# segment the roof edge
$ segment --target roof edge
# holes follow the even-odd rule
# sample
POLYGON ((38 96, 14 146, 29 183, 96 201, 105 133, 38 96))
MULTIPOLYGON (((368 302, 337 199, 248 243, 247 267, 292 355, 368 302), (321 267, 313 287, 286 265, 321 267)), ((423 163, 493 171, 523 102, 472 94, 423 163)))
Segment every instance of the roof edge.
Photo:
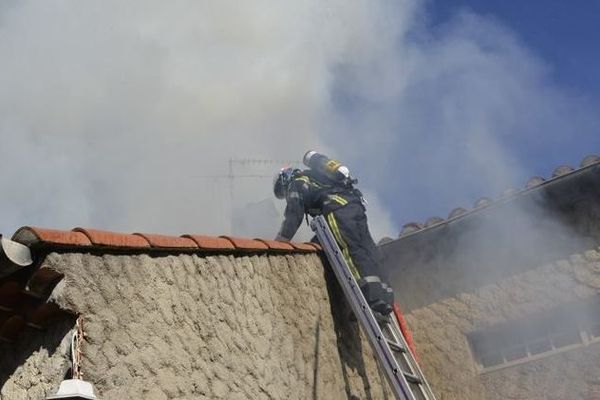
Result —
POLYGON ((393 243, 434 231, 454 223, 485 212, 513 201, 543 190, 560 182, 565 181, 593 169, 600 167, 600 156, 594 155, 588 155, 582 161, 579 168, 562 165, 556 168, 551 177, 547 179, 537 176, 530 178, 528 182, 523 189, 519 190, 515 189, 508 189, 496 200, 486 197, 478 199, 475 203, 475 207, 469 210, 459 207, 452 210, 446 220, 440 217, 431 217, 423 224, 415 222, 411 222, 404 224, 399 236, 395 238, 383 238, 388 240, 380 242, 379 246, 384 247, 393 243))
POLYGON ((70 231, 43 228, 31 226, 25 226, 18 229, 12 236, 12 240, 29 247, 36 247, 50 249, 112 250, 126 251, 173 252, 215 252, 238 253, 256 252, 279 253, 315 253, 322 249, 314 243, 285 242, 263 239, 254 239, 225 236, 216 237, 204 235, 188 234, 177 236, 136 232, 131 234, 84 228, 75 228, 70 231))

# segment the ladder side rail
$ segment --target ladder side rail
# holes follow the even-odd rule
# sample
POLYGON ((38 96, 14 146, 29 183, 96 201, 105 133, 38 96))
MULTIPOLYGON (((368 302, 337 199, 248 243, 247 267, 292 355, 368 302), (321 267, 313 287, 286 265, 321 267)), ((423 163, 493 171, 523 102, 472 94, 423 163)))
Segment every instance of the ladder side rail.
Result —
POLYGON ((398 321, 394 313, 391 313, 389 316, 392 323, 392 333, 401 344, 407 351, 401 355, 406 358, 413 374, 414 374, 423 382, 419 387, 428 400, 436 400, 435 396, 419 365, 414 356, 403 334, 398 321))
POLYGON ((389 383, 396 397, 401 400, 416 400, 404 375, 387 343, 383 334, 355 279, 351 273, 333 236, 323 216, 317 216, 311 223, 311 227, 315 232, 327 256, 337 278, 351 307, 364 330, 375 353, 386 374, 389 383))

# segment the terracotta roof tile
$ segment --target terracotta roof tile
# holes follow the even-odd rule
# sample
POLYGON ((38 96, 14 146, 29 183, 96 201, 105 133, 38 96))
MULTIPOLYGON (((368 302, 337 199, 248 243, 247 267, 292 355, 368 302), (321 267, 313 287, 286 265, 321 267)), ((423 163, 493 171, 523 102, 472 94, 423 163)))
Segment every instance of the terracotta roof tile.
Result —
POLYGON ((284 242, 264 239, 253 239, 228 236, 212 236, 192 234, 185 234, 178 237, 158 234, 140 233, 127 234, 86 228, 76 228, 71 231, 65 231, 32 227, 22 227, 13 235, 13 240, 22 244, 31 246, 37 244, 67 246, 113 247, 129 249, 151 249, 162 250, 175 249, 221 251, 267 251, 312 252, 322 250, 318 244, 310 243, 284 242))
POLYGON ((292 251, 295 249, 294 248, 290 243, 281 241, 269 240, 257 238, 255 240, 259 241, 263 243, 268 246, 269 249, 274 250, 281 250, 292 251))
POLYGON ((232 250, 236 248, 229 240, 223 238, 203 235, 193 235, 187 234, 182 236, 184 238, 188 238, 193 240, 197 244, 200 249, 209 250, 232 250))
POLYGON ((318 251, 322 251, 322 248, 320 244, 318 243, 309 242, 305 243, 308 244, 312 246, 318 251))
POLYGON ((73 232, 82 232, 87 236, 94 245, 101 246, 119 247, 138 248, 143 248, 150 247, 150 243, 143 237, 138 235, 118 233, 93 229, 79 228, 75 228, 73 232))
POLYGON ((170 236, 157 234, 137 233, 132 234, 143 237, 153 248, 174 248, 197 249, 198 245, 193 239, 186 237, 182 237, 170 236))
POLYGON ((236 249, 245 250, 268 250, 269 246, 261 241, 252 239, 240 238, 228 236, 221 236, 221 238, 227 239, 234 245, 236 249))
MULTIPOLYGON (((581 169, 591 167, 600 164, 600 156, 596 155, 587 155, 581 162, 578 170, 568 165, 562 165, 554 169, 551 177, 547 179, 539 176, 534 176, 528 180, 523 189, 519 190, 514 188, 510 188, 504 191, 500 197, 495 200, 509 201, 525 193, 556 180, 560 179, 575 172, 581 169)), ((424 224, 410 223, 404 225, 398 237, 401 238, 427 230, 432 227, 440 224, 446 220, 439 217, 430 217, 424 224)), ((483 197, 476 201, 472 210, 467 210, 460 208, 453 210, 447 219, 459 219, 472 213, 493 205, 496 201, 487 197, 483 197)))
POLYGON ((296 249, 302 251, 312 252, 316 252, 317 250, 317 248, 311 244, 294 242, 290 242, 291 245, 296 249))
POLYGON ((78 246, 88 246, 92 244, 89 238, 81 232, 56 230, 25 226, 16 231, 12 239, 13 240, 26 245, 31 245, 39 243, 45 243, 57 245, 78 246))
POLYGON ((24 318, 20 315, 16 315, 8 318, 0 327, 0 339, 5 341, 12 342, 17 339, 18 336, 24 328, 26 323, 24 318))

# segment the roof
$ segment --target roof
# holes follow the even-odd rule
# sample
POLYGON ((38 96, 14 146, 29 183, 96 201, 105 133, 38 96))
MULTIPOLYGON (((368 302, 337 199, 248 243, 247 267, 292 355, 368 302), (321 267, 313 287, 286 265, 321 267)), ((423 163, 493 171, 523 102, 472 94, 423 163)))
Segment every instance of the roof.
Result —
POLYGON ((453 208, 446 219, 438 216, 429 217, 424 223, 414 222, 410 222, 403 225, 400 233, 398 239, 385 238, 380 241, 380 246, 385 246, 393 242, 395 242, 415 236, 422 236, 427 232, 436 230, 467 218, 475 214, 483 213, 493 208, 540 192, 556 184, 564 182, 572 178, 590 171, 591 170, 597 170, 600 165, 600 156, 596 155, 588 155, 581 161, 579 169, 568 165, 562 165, 554 169, 551 177, 547 178, 536 176, 531 177, 526 183, 522 189, 510 188, 504 191, 500 197, 494 200, 488 197, 483 197, 475 201, 471 211, 461 207, 453 208))
POLYGON ((13 235, 12 240, 34 248, 72 249, 117 250, 125 251, 166 252, 225 252, 229 253, 252 252, 315 252, 321 249, 319 245, 314 243, 284 242, 257 238, 253 239, 228 236, 211 236, 196 234, 184 234, 180 236, 171 236, 159 234, 143 233, 121 233, 85 228, 77 228, 67 231, 26 226, 21 228, 13 235))
POLYGON ((9 254, 12 250, 0 247, 0 341, 14 341, 26 327, 42 331, 51 323, 61 317, 70 317, 67 313, 49 300, 52 290, 63 279, 62 275, 48 268, 40 267, 41 262, 45 255, 51 252, 83 252, 133 254, 146 253, 156 255, 181 254, 231 254, 236 255, 317 253, 320 249, 319 245, 314 243, 283 242, 263 239, 254 239, 225 236, 211 236, 195 234, 186 234, 178 236, 144 233, 120 233, 84 228, 76 228, 69 231, 26 226, 18 229, 12 237, 12 243, 3 238, 2 246, 18 246, 26 249, 22 244, 29 248, 33 260, 29 264, 17 265, 17 260, 9 254))

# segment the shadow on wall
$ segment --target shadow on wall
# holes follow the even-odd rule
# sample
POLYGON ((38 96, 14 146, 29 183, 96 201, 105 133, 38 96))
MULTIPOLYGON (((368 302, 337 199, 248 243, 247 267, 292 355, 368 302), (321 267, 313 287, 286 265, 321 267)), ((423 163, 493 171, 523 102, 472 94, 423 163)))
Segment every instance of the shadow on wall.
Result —
MULTIPOLYGON (((63 316, 42 332, 31 329, 25 330, 15 343, 0 343, 0 398, 12 399, 21 398, 21 394, 17 394, 14 390, 35 390, 36 386, 42 384, 50 389, 55 387, 71 371, 69 346, 65 338, 74 327, 77 319, 73 316, 63 316)), ((41 392, 38 387, 36 393, 41 392)))
MULTIPOLYGON (((362 383, 366 393, 365 400, 378 400, 373 395, 371 391, 371 385, 368 380, 363 357, 362 344, 359 323, 353 315, 340 286, 332 270, 328 267, 324 268, 328 294, 330 299, 331 311, 334 323, 334 330, 336 335, 338 352, 342 365, 343 378, 347 397, 351 400, 358 400, 359 398, 351 392, 351 387, 349 382, 348 371, 353 369, 362 379, 362 383)), ((378 369, 380 378, 383 383, 387 381, 378 367, 378 369)), ((328 266, 327 260, 323 260, 323 265, 328 266)), ((388 400, 388 396, 384 392, 384 399, 388 400)))

